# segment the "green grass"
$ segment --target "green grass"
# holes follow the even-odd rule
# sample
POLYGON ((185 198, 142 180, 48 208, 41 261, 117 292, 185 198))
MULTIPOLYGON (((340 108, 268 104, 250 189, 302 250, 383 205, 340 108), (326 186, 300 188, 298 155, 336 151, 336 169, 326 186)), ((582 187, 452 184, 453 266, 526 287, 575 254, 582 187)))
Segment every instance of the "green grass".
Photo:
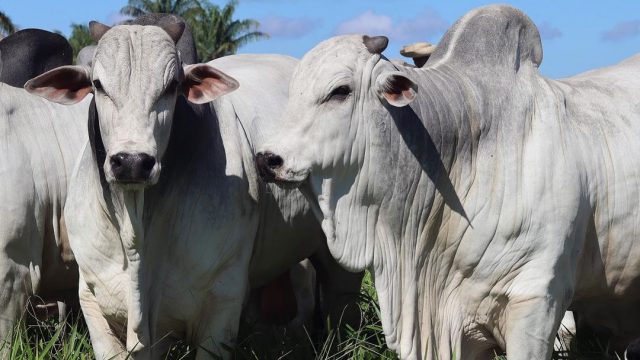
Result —
MULTIPOLYGON (((359 303, 362 314, 362 325, 356 329, 345 327, 340 331, 331 333, 326 337, 307 333, 293 334, 281 327, 259 326, 246 324, 241 325, 237 346, 233 351, 234 359, 245 360, 314 359, 329 360, 391 360, 398 359, 397 355, 386 347, 381 326, 376 294, 370 277, 367 273, 363 282, 359 303)), ((13 360, 39 360, 58 359, 63 360, 94 359, 87 329, 81 318, 66 324, 58 324, 54 321, 41 322, 34 325, 28 325, 23 322, 17 325, 10 340, 12 346, 0 345, 0 356, 13 360)), ((576 350, 568 354, 555 353, 552 360, 618 360, 619 358, 606 355, 606 346, 596 340, 590 341, 583 340, 575 346, 576 350)), ((182 344, 178 344, 171 349, 166 358, 179 360, 193 358, 193 350, 182 344)), ((494 360, 506 360, 505 356, 497 356, 494 360)))

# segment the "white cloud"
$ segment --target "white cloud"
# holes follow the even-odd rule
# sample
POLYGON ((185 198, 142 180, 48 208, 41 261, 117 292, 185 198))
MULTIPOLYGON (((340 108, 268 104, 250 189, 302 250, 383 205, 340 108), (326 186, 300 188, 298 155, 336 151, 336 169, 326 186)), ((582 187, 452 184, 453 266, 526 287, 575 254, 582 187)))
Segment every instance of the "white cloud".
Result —
POLYGON ((618 23, 611 29, 607 31, 602 34, 602 40, 609 41, 619 41, 635 37, 640 35, 640 20, 632 20, 618 23))
POLYGON ((392 20, 389 16, 383 15, 378 15, 370 10, 364 13, 363 13, 352 19, 339 24, 335 32, 338 34, 358 34, 381 35, 390 35, 393 30, 393 25, 392 20))
POLYGON ((442 34, 448 29, 449 25, 437 12, 431 9, 427 9, 415 17, 407 19, 401 19, 395 22, 389 16, 377 14, 370 10, 340 24, 338 26, 335 31, 336 34, 350 34, 385 35, 396 41, 417 41, 435 37, 442 34))
POLYGON ((276 16, 272 16, 260 20, 260 30, 265 32, 274 37, 287 37, 294 38, 301 37, 315 30, 320 25, 320 20, 308 18, 291 18, 276 16))
POLYGON ((111 25, 110 26, 119 24, 127 20, 128 20, 132 19, 132 17, 127 15, 124 15, 119 12, 113 12, 108 14, 106 18, 107 22, 107 25, 111 25))
POLYGON ((545 21, 538 26, 538 28, 541 38, 549 40, 561 37, 563 36, 563 34, 560 29, 545 21))

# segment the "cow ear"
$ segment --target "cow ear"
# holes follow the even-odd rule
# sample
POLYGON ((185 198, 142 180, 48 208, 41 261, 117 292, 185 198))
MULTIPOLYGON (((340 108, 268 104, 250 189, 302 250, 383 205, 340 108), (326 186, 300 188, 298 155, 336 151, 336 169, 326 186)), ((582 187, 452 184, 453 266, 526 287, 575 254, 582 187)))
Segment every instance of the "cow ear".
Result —
POLYGON ((87 67, 79 66, 63 66, 51 70, 32 79, 25 83, 24 87, 26 91, 32 94, 37 95, 54 102, 67 105, 76 103, 82 100, 88 94, 92 91, 92 85, 87 67))
POLYGON ((391 106, 402 107, 407 105, 415 99, 417 90, 417 85, 410 79, 400 72, 396 71, 392 72, 385 72, 378 76, 375 86, 377 92, 381 99, 385 99, 391 106))
POLYGON ((184 79, 182 85, 183 94, 191 103, 201 104, 209 102, 221 96, 229 93, 235 90, 239 87, 239 83, 233 78, 219 70, 207 64, 196 64, 184 66, 184 79))

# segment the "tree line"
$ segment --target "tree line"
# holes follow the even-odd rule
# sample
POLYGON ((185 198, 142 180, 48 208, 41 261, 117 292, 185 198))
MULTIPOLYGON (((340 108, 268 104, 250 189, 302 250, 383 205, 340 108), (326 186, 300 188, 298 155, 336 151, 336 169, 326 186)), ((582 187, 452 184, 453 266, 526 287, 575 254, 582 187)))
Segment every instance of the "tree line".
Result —
MULTIPOLYGON (((133 18, 150 13, 168 13, 177 15, 183 18, 192 30, 200 62, 205 62, 223 56, 235 54, 240 47, 250 42, 262 39, 267 39, 269 35, 259 30, 259 21, 252 19, 234 19, 234 14, 238 4, 238 0, 231 0, 222 7, 212 3, 208 0, 129 0, 127 5, 119 10, 122 15, 133 18)), ((87 24, 71 23, 72 32, 68 40, 74 52, 74 59, 83 47, 94 44, 87 24)), ((0 39, 18 30, 16 26, 6 14, 0 11, 0 39)))

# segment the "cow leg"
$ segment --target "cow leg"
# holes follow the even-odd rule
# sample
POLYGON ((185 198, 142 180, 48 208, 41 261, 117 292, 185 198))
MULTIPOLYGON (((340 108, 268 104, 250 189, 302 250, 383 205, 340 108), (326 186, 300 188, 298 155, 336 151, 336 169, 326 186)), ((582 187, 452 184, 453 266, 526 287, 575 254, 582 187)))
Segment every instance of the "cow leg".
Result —
POLYGON ((561 353, 568 354, 571 349, 571 343, 576 333, 576 325, 574 317, 573 312, 567 310, 564 315, 559 329, 555 339, 554 346, 554 350, 561 353))
POLYGON ((239 270, 249 268, 245 263, 244 267, 240 262, 238 271, 232 269, 233 273, 222 274, 216 282, 216 286, 210 291, 211 295, 203 305, 201 315, 198 319, 198 323, 202 326, 195 334, 194 340, 197 345, 196 360, 207 359, 230 359, 237 335, 243 303, 240 299, 244 298, 248 285, 247 273, 239 270))
POLYGON ((289 323, 289 327, 301 337, 305 335, 304 328, 305 326, 308 330, 311 326, 316 304, 316 283, 316 272, 310 260, 306 259, 290 268, 290 279, 292 284, 296 302, 297 313, 294 319, 289 323))
POLYGON ((103 315, 94 295, 89 289, 84 280, 80 276, 79 293, 79 300, 88 329, 89 329, 91 341, 96 359, 125 359, 127 354, 123 344, 114 333, 106 319, 103 315))
POLYGON ((330 326, 335 329, 342 325, 346 324, 355 328, 359 327, 361 319, 360 310, 357 303, 364 272, 353 273, 346 270, 339 265, 331 255, 325 243, 311 258, 313 264, 316 270, 316 274, 322 293, 323 302, 321 305, 324 321, 329 318, 330 326))
POLYGON ((10 344, 5 345, 5 341, 10 341, 10 335, 17 321, 24 312, 28 297, 32 293, 31 288, 31 279, 29 269, 23 265, 17 264, 11 260, 3 253, 0 262, 0 349, 6 349, 10 344))
POLYGON ((555 337, 565 310, 565 306, 560 306, 553 296, 548 296, 529 297, 525 300, 519 301, 510 301, 505 312, 506 328, 505 341, 508 360, 547 360, 551 359, 555 337))
POLYGON ((0 182, 0 235, 0 348, 8 348, 2 346, 7 337, 14 328, 16 320, 19 320, 24 313, 29 296, 33 295, 40 285, 41 265, 39 261, 42 256, 42 230, 43 224, 36 220, 33 200, 36 195, 26 192, 20 194, 17 199, 12 197, 14 191, 5 191, 5 189, 23 189, 12 182, 6 183, 0 182))

